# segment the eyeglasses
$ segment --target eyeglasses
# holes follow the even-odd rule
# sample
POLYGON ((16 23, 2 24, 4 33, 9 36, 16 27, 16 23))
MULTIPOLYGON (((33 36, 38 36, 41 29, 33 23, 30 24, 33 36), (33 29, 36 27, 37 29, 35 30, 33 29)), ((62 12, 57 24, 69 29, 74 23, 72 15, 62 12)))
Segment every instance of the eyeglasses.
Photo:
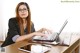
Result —
POLYGON ((20 12, 24 11, 24 12, 28 10, 29 9, 24 8, 22 9, 17 10, 20 12))

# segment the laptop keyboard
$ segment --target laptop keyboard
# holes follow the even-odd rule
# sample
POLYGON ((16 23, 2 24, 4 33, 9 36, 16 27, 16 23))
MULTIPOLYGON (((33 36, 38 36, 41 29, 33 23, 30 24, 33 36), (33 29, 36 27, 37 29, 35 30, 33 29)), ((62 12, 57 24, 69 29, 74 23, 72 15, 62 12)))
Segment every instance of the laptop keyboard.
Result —
POLYGON ((41 41, 52 42, 56 39, 58 33, 54 33, 52 34, 47 34, 46 33, 47 37, 36 36, 32 39, 35 41, 41 41))

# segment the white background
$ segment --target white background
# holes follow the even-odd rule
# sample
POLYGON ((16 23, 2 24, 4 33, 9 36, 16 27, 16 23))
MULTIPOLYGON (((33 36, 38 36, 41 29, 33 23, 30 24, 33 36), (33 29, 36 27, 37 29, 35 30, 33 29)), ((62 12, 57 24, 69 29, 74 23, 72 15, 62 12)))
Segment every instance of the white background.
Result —
POLYGON ((58 32, 66 19, 68 19, 68 23, 64 29, 63 32, 80 32, 80 1, 79 3, 77 2, 69 2, 71 3, 67 2, 69 3, 65 2, 61 3, 61 0, 0 0, 0 39, 3 40, 7 32, 8 28, 8 22, 9 18, 15 17, 15 9, 18 3, 22 1, 24 1, 28 3, 30 7, 31 11, 31 19, 33 22, 35 26, 35 29, 38 30, 41 28, 47 28, 53 31, 58 32))

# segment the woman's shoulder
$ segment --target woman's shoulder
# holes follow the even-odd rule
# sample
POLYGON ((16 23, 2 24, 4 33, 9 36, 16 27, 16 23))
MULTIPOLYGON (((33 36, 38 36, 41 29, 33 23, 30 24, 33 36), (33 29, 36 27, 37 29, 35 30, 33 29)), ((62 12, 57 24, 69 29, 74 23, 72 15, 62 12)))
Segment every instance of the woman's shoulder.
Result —
POLYGON ((31 25, 34 26, 34 24, 31 20, 31 25))
POLYGON ((11 18, 9 19, 9 23, 13 23, 17 24, 17 20, 16 17, 11 18))
POLYGON ((14 18, 10 18, 9 20, 14 21, 16 21, 16 17, 12 17, 14 18))
POLYGON ((9 21, 10 22, 18 23, 17 22, 17 21, 16 17, 12 17, 14 18, 10 18, 9 21))

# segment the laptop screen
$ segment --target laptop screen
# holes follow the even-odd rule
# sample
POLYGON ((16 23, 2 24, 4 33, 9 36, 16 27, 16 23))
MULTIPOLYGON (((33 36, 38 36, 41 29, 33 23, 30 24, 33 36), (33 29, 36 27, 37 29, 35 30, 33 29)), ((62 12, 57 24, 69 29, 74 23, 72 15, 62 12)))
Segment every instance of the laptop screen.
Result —
POLYGON ((66 20, 60 30, 58 34, 59 36, 60 34, 68 22, 67 20, 66 20))
POLYGON ((62 26, 59 32, 58 33, 46 34, 48 35, 47 38, 39 36, 37 36, 33 37, 33 40, 38 41, 43 41, 52 42, 56 40, 57 42, 59 40, 59 36, 62 31, 68 22, 67 19, 62 26))

